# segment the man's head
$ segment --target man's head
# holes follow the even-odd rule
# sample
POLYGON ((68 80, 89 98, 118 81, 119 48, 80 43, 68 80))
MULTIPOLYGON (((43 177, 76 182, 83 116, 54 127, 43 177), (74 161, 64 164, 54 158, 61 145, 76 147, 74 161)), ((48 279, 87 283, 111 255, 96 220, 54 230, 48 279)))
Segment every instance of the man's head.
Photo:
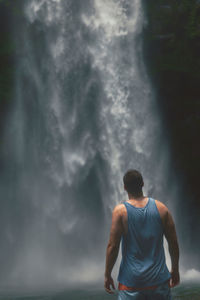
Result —
POLYGON ((142 175, 141 174, 139 171, 132 169, 126 172, 123 178, 124 186, 124 187, 128 194, 130 194, 134 196, 140 196, 142 193, 142 188, 144 184, 142 175))

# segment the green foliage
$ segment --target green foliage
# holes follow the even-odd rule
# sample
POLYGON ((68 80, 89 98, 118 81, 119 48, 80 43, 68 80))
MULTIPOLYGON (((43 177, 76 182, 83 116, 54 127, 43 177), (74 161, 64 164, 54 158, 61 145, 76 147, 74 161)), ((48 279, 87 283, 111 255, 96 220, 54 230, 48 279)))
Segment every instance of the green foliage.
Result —
POLYGON ((181 170, 181 174, 186 174, 185 180, 188 190, 192 191, 196 198, 200 197, 199 189, 195 189, 198 185, 200 164, 199 160, 200 146, 199 140, 200 122, 200 84, 200 18, 200 1, 194 0, 149 0, 145 2, 148 25, 146 29, 145 37, 147 49, 146 50, 147 61, 149 65, 149 69, 157 89, 161 106, 167 123, 166 125, 169 130, 173 147, 174 165, 176 169, 181 170))
MULTIPOLYGON (((5 111, 7 106, 11 99, 13 87, 14 69, 14 64, 15 46, 14 41, 12 38, 11 26, 10 24, 12 16, 12 12, 10 6, 12 1, 0 0, 0 31, 1 29, 0 38, 0 43, 1 47, 0 48, 0 109, 1 113, 5 111)), ((13 2, 12 10, 14 10, 16 2, 13 2)))
POLYGON ((0 0, 0 10, 3 5, 6 9, 9 9, 12 14, 15 15, 22 16, 23 14, 22 7, 23 1, 19 0, 0 0))
POLYGON ((196 72, 196 74, 200 79, 200 58, 198 54, 200 50, 200 4, 195 0, 180 0, 167 1, 170 2, 166 4, 161 0, 154 1, 149 1, 147 5, 147 16, 149 20, 149 36, 151 40, 161 40, 160 45, 161 49, 157 61, 157 68, 162 70, 173 70, 183 72, 196 72))

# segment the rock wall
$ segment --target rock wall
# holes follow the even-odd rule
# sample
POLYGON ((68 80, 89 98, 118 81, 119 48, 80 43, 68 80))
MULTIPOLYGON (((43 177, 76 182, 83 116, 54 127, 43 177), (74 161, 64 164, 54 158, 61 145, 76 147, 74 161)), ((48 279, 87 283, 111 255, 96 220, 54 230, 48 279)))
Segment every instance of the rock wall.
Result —
POLYGON ((150 0, 144 2, 147 20, 147 24, 144 30, 145 37, 144 42, 144 54, 150 76, 157 95, 157 100, 163 115, 166 130, 165 133, 170 142, 171 152, 174 170, 183 183, 182 192, 183 197, 180 200, 180 217, 184 216, 187 220, 188 249, 193 242, 194 250, 197 246, 196 235, 200 227, 199 217, 200 201, 199 176, 200 164, 199 154, 200 152, 200 140, 199 136, 200 128, 200 26, 200 1, 192 0, 176 1, 178 0, 150 0))

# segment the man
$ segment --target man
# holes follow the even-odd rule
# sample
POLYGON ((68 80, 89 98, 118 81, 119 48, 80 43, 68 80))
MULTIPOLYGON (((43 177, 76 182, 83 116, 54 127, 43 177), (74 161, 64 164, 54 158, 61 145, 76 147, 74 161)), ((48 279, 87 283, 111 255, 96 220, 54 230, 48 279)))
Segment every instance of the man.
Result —
POLYGON ((118 296, 118 300, 134 299, 143 300, 172 300, 170 288, 179 284, 179 249, 174 222, 168 209, 162 202, 144 196, 142 189, 144 184, 142 176, 137 170, 129 170, 124 176, 124 189, 127 191, 129 199, 122 204, 117 205, 113 210, 111 230, 106 255, 105 278, 104 284, 105 290, 109 293, 113 293, 111 287, 115 290, 114 282, 111 276, 112 270, 117 258, 119 250, 120 242, 122 239, 122 258, 118 278, 119 283, 118 287, 119 291, 118 296), (163 234, 166 237, 168 244, 171 261, 171 271, 170 274, 166 265, 163 243, 163 234))

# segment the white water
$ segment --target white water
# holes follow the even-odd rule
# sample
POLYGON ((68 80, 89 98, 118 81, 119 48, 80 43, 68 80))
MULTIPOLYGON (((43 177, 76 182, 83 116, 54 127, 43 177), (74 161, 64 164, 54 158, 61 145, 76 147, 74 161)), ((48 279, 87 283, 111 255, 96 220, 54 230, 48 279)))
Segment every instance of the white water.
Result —
MULTIPOLYGON (((102 282, 105 250, 110 222, 110 213, 115 204, 127 198, 123 190, 122 177, 127 168, 137 168, 144 174, 145 184, 145 192, 167 202, 168 161, 166 145, 162 137, 162 126, 150 84, 143 64, 141 32, 145 21, 142 11, 141 0, 99 0, 79 2, 59 0, 29 0, 24 6, 26 20, 22 27, 16 27, 15 33, 19 56, 16 74, 15 105, 8 121, 6 134, 7 138, 6 145, 9 149, 11 161, 7 163, 15 166, 16 186, 12 191, 11 200, 16 202, 20 214, 15 216, 7 226, 9 247, 16 247, 11 265, 4 280, 21 285, 36 285, 81 283, 102 282)), ((169 196, 176 195, 172 189, 169 196)))
POLYGON ((144 23, 144 18, 142 12, 141 1, 94 1, 94 10, 91 15, 83 14, 82 19, 85 24, 93 35, 94 39, 88 46, 89 51, 93 59, 93 67, 99 72, 104 92, 100 106, 100 114, 101 129, 100 142, 101 152, 108 163, 111 184, 113 187, 112 195, 113 201, 119 202, 119 200, 122 196, 122 175, 127 168, 135 167, 141 170, 146 176, 146 189, 151 188, 153 184, 149 175, 150 168, 153 177, 156 171, 153 165, 155 161, 155 153, 157 153, 157 144, 160 138, 160 122, 158 118, 152 93, 142 61, 142 55, 141 34, 144 23))

